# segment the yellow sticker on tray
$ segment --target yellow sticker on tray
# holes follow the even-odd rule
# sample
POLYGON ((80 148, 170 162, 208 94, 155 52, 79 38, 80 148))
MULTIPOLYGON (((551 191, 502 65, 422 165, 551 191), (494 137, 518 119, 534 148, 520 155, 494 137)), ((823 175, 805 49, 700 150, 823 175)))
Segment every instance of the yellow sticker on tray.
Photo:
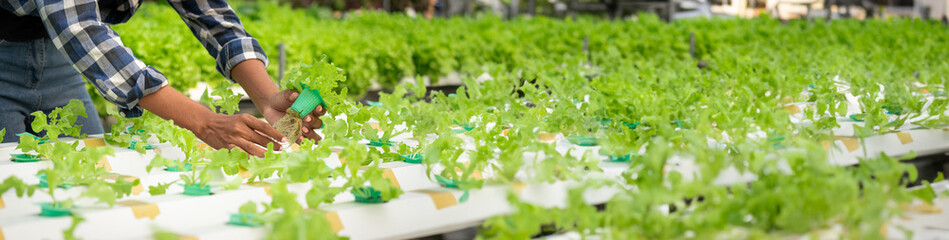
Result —
POLYGON ((124 201, 116 202, 116 205, 121 206, 129 207, 132 211, 136 219, 139 219, 147 217, 151 219, 155 219, 160 213, 159 207, 155 204, 136 200, 126 200, 124 201))

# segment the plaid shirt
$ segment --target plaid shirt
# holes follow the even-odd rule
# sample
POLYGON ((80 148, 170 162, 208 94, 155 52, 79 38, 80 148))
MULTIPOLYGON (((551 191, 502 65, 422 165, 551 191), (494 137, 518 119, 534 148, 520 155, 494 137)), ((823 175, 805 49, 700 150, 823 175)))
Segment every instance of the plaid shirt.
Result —
MULTIPOLYGON (((143 111, 138 105, 138 100, 168 84, 165 76, 155 69, 135 57, 130 49, 124 46, 118 34, 111 29, 108 25, 126 22, 140 6, 142 0, 0 0, 0 8, 20 16, 32 15, 40 17, 48 35, 60 52, 69 58, 84 77, 90 81, 106 99, 118 106, 121 114, 127 117, 139 117, 143 111)), ((233 81, 230 75, 231 69, 240 62, 250 59, 258 59, 267 64, 268 60, 258 43, 244 29, 235 13, 224 0, 167 0, 210 54, 217 62, 216 69, 229 80, 233 81)))

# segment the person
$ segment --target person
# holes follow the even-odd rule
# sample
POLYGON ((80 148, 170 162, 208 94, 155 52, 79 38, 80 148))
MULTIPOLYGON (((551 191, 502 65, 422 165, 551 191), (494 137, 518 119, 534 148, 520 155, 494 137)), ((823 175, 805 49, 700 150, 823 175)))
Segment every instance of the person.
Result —
MULTIPOLYGON (((286 141, 280 133, 270 125, 249 115, 226 115, 213 112, 168 85, 168 81, 162 73, 136 58, 131 50, 124 46, 119 36, 109 25, 127 22, 145 0, 0 0, 0 101, 0 128, 6 128, 5 141, 17 141, 16 133, 31 132, 31 112, 40 111, 48 112, 55 108, 64 106, 72 99, 79 99, 84 103, 89 117, 77 120, 84 134, 101 134, 103 130, 82 78, 87 79, 103 97, 117 106, 121 115, 128 117, 140 117, 145 109, 188 130, 213 148, 239 148, 252 155, 263 156, 266 144, 286 141)), ((216 69, 227 79, 238 84, 243 88, 267 121, 274 123, 283 116, 298 94, 290 90, 280 91, 265 70, 268 60, 258 42, 244 29, 235 13, 224 0, 167 0, 216 62, 216 69)), ((319 136, 312 131, 323 125, 319 118, 326 110, 320 108, 304 118, 303 136, 319 141, 319 136)))

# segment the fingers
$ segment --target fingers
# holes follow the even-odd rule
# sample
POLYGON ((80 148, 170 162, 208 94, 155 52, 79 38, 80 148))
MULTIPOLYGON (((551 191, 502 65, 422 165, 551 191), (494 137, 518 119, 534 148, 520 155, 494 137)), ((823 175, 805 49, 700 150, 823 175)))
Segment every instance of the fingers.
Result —
POLYGON ((249 154, 259 157, 264 157, 266 150, 258 146, 251 142, 244 139, 242 139, 237 141, 237 143, 231 144, 240 147, 240 149, 249 154))
POLYGON ((304 126, 303 128, 304 130, 302 136, 303 137, 305 137, 314 141, 314 143, 317 143, 322 139, 316 132, 309 129, 307 128, 309 127, 304 126))
POLYGON ((251 130, 250 133, 245 133, 244 135, 244 139, 248 140, 262 147, 266 148, 268 145, 268 143, 273 143, 273 150, 281 150, 281 144, 275 142, 267 137, 266 137, 255 131, 251 130))
POLYGON ((280 92, 273 97, 273 101, 272 106, 274 109, 278 109, 282 111, 290 107, 293 103, 298 97, 299 93, 289 89, 280 92))
MULTIPOLYGON (((326 110, 323 106, 319 105, 311 113, 304 118, 304 123, 312 129, 318 129, 322 127, 323 123, 319 116, 321 116, 325 114, 326 110)), ((304 130, 305 133, 308 130, 304 130)))
POLYGON ((322 105, 318 105, 310 114, 318 118, 326 113, 326 110, 322 105))
MULTIPOLYGON (((281 134, 274 128, 268 124, 247 114, 238 115, 244 123, 253 130, 257 131, 264 134, 266 136, 273 139, 272 143, 273 141, 277 146, 281 142, 286 141, 285 137, 281 134)), ((265 142, 262 146, 266 146, 265 142)))

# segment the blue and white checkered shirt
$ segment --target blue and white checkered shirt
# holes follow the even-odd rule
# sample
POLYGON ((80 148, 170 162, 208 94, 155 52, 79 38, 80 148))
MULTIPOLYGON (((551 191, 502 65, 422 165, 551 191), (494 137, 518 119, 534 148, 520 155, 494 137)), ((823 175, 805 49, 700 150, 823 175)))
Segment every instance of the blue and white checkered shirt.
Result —
MULTIPOLYGON (((20 16, 32 15, 37 16, 42 20, 48 35, 60 52, 69 58, 84 77, 94 84, 99 91, 107 100, 119 106, 120 113, 127 117, 139 117, 143 110, 137 105, 140 99, 168 84, 165 76, 135 57, 130 49, 124 46, 118 34, 111 29, 108 25, 126 22, 138 9, 143 0, 0 0, 0 8, 20 16)), ((224 0, 167 0, 210 54, 217 62, 216 69, 229 80, 233 81, 230 75, 231 69, 243 60, 258 59, 267 64, 268 60, 258 42, 244 30, 236 14, 224 0)))

